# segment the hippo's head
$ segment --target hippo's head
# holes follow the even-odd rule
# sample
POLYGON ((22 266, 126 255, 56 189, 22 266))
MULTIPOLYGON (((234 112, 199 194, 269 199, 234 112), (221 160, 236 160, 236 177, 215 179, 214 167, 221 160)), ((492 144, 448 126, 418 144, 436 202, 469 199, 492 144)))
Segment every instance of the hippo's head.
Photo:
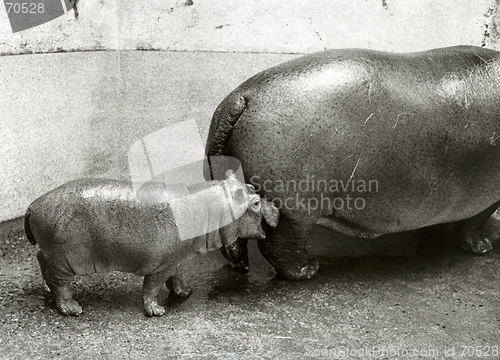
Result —
POLYGON ((222 244, 226 246, 233 244, 237 238, 256 239, 264 239, 266 236, 262 226, 263 219, 271 226, 277 226, 279 215, 279 210, 274 204, 266 199, 262 199, 255 191, 255 189, 252 185, 244 184, 237 180, 233 172, 230 169, 226 174, 225 184, 229 191, 232 201, 231 206, 235 220, 221 229, 222 244))
POLYGON ((259 195, 255 193, 255 188, 251 185, 247 184, 248 198, 248 207, 246 211, 238 221, 238 237, 252 239, 264 239, 266 236, 262 226, 262 218, 271 226, 276 228, 279 216, 279 210, 274 204, 266 199, 262 199, 259 195))

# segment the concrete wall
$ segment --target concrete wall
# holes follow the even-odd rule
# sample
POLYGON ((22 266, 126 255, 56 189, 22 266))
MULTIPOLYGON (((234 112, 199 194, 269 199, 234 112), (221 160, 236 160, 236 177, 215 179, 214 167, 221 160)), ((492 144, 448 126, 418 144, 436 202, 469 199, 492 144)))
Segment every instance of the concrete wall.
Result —
POLYGON ((331 48, 350 47, 360 47, 396 51, 411 51, 458 44, 498 47, 498 0, 317 0, 311 1, 299 0, 277 1, 259 0, 247 1, 225 0, 81 0, 77 6, 77 10, 43 25, 12 35, 5 11, 0 11, 0 53, 44 52, 63 50, 122 49, 154 49, 188 51, 199 51, 304 53, 331 48))
POLYGON ((213 110, 225 95, 241 82, 259 70, 289 59, 290 55, 262 54, 190 53, 113 51, 109 52, 89 52, 0 57, 0 111, 2 115, 0 132, 2 139, 0 143, 0 197, 2 201, 0 216, 2 220, 21 215, 32 200, 52 188, 72 179, 83 177, 129 178, 127 153, 133 143, 150 133, 182 120, 193 119, 197 121, 201 136, 205 139, 213 110))
POLYGON ((286 2, 217 0, 83 0, 68 14, 35 28, 12 34, 5 10, 0 10, 0 54, 42 53, 38 55, 0 56, 0 200, 0 221, 22 215, 29 202, 44 192, 68 180, 84 176, 128 178, 126 153, 134 141, 151 132, 187 118, 196 118, 201 132, 205 137, 212 112, 225 95, 246 78, 261 70, 295 56, 289 53, 306 53, 330 48, 361 47, 401 52, 422 50, 435 47, 465 44, 498 48, 499 1, 491 0, 460 1, 400 0, 323 0, 313 1, 291 0, 286 2), (44 54, 52 51, 118 50, 114 51, 44 54), (143 52, 127 51, 139 49, 168 50, 164 52, 143 52))

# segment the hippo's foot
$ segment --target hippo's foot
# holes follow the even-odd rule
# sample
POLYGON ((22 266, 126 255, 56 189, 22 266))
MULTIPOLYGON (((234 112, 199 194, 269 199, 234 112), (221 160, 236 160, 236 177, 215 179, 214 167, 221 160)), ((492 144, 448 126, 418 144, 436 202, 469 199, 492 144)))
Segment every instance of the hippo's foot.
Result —
POLYGON ((82 313, 82 309, 80 305, 73 299, 68 299, 70 300, 60 301, 56 300, 56 306, 58 310, 62 315, 67 316, 67 315, 74 316, 78 316, 82 313))
POLYGON ((486 224, 491 216, 498 208, 500 206, 500 202, 497 202, 482 212, 472 218, 460 221, 455 224, 458 231, 460 240, 459 245, 463 249, 478 255, 484 254, 490 251, 493 247, 490 241, 486 236, 484 229, 486 224))
POLYGON ((308 254, 305 249, 287 250, 274 250, 266 240, 258 240, 259 248, 262 254, 266 259, 275 269, 281 277, 290 280, 299 280, 310 279, 318 272, 319 264, 316 258, 308 254))
POLYGON ((151 317, 154 316, 163 316, 165 313, 165 307, 161 306, 158 304, 156 299, 143 299, 143 303, 145 312, 146 315, 151 317))
POLYGON ((188 287, 186 287, 179 289, 175 290, 169 289, 171 291, 170 294, 173 295, 185 298, 187 298, 191 296, 193 292, 192 288, 188 287))
POLYGON ((164 315, 165 311, 164 307, 160 306, 157 301, 157 296, 165 281, 165 278, 170 278, 171 274, 164 272, 157 273, 145 275, 144 280, 142 294, 143 305, 146 316, 160 316, 164 315))
POLYGON ((54 295, 57 310, 64 316, 78 316, 82 313, 82 309, 78 302, 73 299, 72 289, 70 283, 62 285, 58 285, 48 284, 52 294, 54 295))
POLYGON ((474 232, 466 234, 465 238, 462 242, 462 248, 467 251, 480 255, 489 252, 493 247, 490 241, 483 233, 478 231, 479 232, 474 232))
POLYGON ((309 256, 304 263, 294 264, 284 264, 275 266, 275 268, 280 275, 287 279, 292 280, 300 280, 309 279, 316 275, 319 268, 319 264, 316 258, 312 256, 309 256))
POLYGON ((297 280, 310 279, 317 273, 319 266, 317 259, 309 254, 305 248, 308 231, 308 226, 286 218, 282 216, 280 220, 275 228, 265 227, 267 238, 258 241, 259 250, 266 259, 275 269, 281 277, 291 280, 297 280))
POLYGON ((222 246, 220 250, 224 257, 233 265, 235 270, 242 273, 248 273, 249 269, 248 250, 247 245, 249 239, 239 238, 234 243, 228 246, 222 246))

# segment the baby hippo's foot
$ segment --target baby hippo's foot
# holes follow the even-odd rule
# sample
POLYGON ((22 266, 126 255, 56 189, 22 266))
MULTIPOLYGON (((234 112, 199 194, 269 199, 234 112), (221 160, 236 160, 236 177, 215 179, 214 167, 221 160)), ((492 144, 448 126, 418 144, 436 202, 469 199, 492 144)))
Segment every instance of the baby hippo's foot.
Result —
POLYGON ((50 289, 56 303, 56 308, 62 315, 67 316, 78 316, 82 313, 82 309, 78 302, 73 299, 73 294, 72 289, 70 284, 56 285, 52 283, 47 283, 50 289))
POLYGON ((180 275, 176 274, 172 276, 166 281, 166 285, 169 290, 170 290, 170 294, 172 294, 180 297, 187 298, 192 295, 192 289, 183 283, 181 276, 180 275))
POLYGON ((161 306, 158 304, 156 299, 143 299, 144 310, 145 310, 146 315, 151 317, 154 316, 161 316, 165 314, 165 307, 161 306))
POLYGON ((82 313, 82 309, 78 302, 71 298, 71 299, 60 301, 59 302, 56 298, 56 306, 59 312, 63 315, 78 316, 82 313))
POLYGON ((167 274, 163 273, 155 273, 151 274, 145 275, 143 287, 143 294, 142 296, 144 309, 147 316, 162 316, 165 312, 165 308, 159 305, 157 301, 157 296, 160 290, 164 283, 164 279, 166 278, 167 274))

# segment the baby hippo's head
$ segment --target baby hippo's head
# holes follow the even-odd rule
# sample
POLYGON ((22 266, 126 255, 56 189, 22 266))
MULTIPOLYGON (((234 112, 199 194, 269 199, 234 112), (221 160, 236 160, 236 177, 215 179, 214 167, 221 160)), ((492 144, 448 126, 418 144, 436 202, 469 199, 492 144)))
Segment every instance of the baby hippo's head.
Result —
POLYGON ((238 237, 252 239, 264 239, 266 236, 262 226, 262 218, 271 226, 276 228, 279 216, 279 211, 274 204, 266 199, 262 199, 259 195, 255 193, 255 188, 251 185, 247 184, 248 194, 248 208, 238 221, 238 237))
POLYGON ((233 172, 229 170, 226 174, 225 186, 230 194, 230 206, 235 221, 227 226, 226 233, 222 232, 224 244, 229 245, 238 238, 253 239, 264 239, 266 236, 262 226, 262 219, 264 219, 269 225, 273 227, 277 226, 279 215, 279 210, 272 202, 261 198, 255 191, 254 185, 244 184, 237 180, 233 172), (223 237, 229 233, 230 239, 223 237))

